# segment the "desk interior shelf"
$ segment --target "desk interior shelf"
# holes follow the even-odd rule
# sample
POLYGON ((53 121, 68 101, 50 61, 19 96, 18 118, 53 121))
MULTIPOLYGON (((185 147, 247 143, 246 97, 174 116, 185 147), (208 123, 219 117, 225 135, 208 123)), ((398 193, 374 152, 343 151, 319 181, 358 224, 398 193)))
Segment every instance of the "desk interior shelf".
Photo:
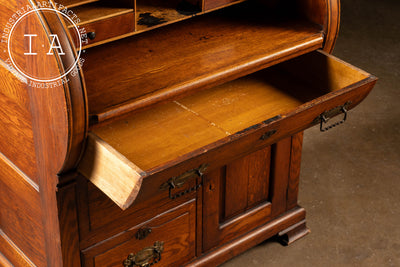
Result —
POLYGON ((179 95, 186 94, 198 89, 214 86, 322 47, 323 41, 323 34, 320 26, 302 19, 288 19, 282 18, 278 20, 266 18, 265 13, 255 12, 254 8, 240 5, 200 16, 124 39, 117 42, 108 43, 101 47, 94 47, 89 50, 86 57, 84 72, 87 85, 89 104, 89 111, 94 121, 102 121, 163 100, 174 98, 179 95), (99 77, 108 77, 100 80, 99 77), (103 53, 105 48, 108 53, 103 53))

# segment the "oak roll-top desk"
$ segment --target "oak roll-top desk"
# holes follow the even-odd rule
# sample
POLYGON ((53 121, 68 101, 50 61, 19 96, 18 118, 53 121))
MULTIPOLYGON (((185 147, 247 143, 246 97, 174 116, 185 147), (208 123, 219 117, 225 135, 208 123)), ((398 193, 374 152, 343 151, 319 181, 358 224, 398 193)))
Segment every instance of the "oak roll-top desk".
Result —
POLYGON ((375 84, 377 78, 330 55, 339 31, 339 0, 246 1, 224 0, 117 0, 60 0, 51 4, 72 18, 82 33, 62 14, 46 10, 42 0, 35 11, 16 22, 25 12, 15 13, 33 2, 26 0, 0 0, 0 25, 5 28, 14 23, 14 30, 3 31, 0 57, 0 265, 31 266, 215 266, 275 235, 288 244, 307 234, 304 209, 297 204, 303 130, 314 125, 326 130, 340 124, 347 116, 347 112, 363 100, 375 84), (58 51, 53 45, 54 35, 58 37, 64 53, 31 56, 43 46, 58 51), (54 78, 66 74, 52 81, 30 80, 30 76, 54 78), (19 38, 17 33, 29 33, 35 37, 19 38), (16 62, 10 64, 10 54, 16 62))

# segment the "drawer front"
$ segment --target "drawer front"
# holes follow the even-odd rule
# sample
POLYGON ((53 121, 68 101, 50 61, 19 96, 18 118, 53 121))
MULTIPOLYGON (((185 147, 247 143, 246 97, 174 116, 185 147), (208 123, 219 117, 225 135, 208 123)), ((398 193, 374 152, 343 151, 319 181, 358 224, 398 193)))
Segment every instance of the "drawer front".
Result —
MULTIPOLYGON (((106 19, 85 24, 79 26, 80 29, 85 28, 86 35, 81 36, 82 40, 82 47, 93 44, 121 35, 129 33, 133 31, 135 27, 134 18, 134 12, 120 15, 106 19)), ((79 44, 78 35, 77 37, 76 29, 70 27, 70 32, 75 44, 79 44)))
MULTIPOLYGON (((169 198, 169 191, 165 189, 161 191, 160 186, 172 177, 160 177, 153 179, 145 180, 142 185, 140 196, 131 207, 125 210, 120 209, 115 203, 93 184, 87 181, 84 177, 80 176, 78 180, 79 223, 81 239, 81 247, 85 248, 93 245, 133 226, 149 220, 154 217, 195 198, 197 194, 195 190, 185 194, 175 199, 169 198)), ((198 179, 191 179, 181 187, 171 190, 171 195, 179 194, 186 191, 198 183, 198 179)))
POLYGON ((195 227, 196 223, 195 206, 195 200, 191 200, 174 209, 130 229, 98 245, 96 245, 82 252, 84 260, 85 266, 117 266, 121 267, 130 254, 136 255, 142 259, 144 254, 150 258, 149 263, 153 262, 153 249, 148 249, 157 244, 162 244, 161 260, 154 266, 178 266, 191 259, 195 256, 195 227))

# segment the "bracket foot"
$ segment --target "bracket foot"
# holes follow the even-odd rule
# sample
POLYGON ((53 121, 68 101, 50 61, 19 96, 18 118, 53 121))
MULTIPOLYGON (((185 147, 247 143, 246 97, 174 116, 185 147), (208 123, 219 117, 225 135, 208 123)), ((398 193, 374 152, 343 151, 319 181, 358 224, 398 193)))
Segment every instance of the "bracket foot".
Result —
POLYGON ((305 219, 297 223, 278 233, 278 239, 281 244, 286 246, 291 244, 297 240, 301 238, 310 233, 310 231, 306 226, 306 221, 305 219))

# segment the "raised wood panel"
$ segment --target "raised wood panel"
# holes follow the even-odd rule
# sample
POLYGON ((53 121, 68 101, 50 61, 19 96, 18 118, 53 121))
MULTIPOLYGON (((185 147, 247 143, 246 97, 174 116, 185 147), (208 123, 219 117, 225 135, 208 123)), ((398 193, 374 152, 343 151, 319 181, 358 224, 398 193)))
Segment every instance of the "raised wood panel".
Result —
MULTIPOLYGON (((8 24, 10 19, 20 7, 26 5, 26 1, 24 0, 15 0, 11 1, 7 0, 1 0, 0 3, 0 25, 3 25, 4 29, 8 24)), ((0 59, 4 60, 2 62, 6 61, 10 58, 9 57, 8 53, 4 53, 4 50, 8 52, 8 43, 6 39, 8 39, 8 33, 4 32, 2 31, 2 35, 1 36, 2 40, 0 43, 0 48, 2 52, 0 54, 0 59)))
MULTIPOLYGON (((249 231, 253 228, 271 220, 271 204, 267 197, 269 188, 267 188, 270 169, 270 147, 266 148, 243 158, 236 160, 221 168, 213 171, 204 176, 203 199, 203 252, 230 241, 236 237, 249 231), (248 193, 251 192, 256 195, 261 195, 265 194, 257 204, 252 201, 248 202, 248 193), (253 182, 257 185, 263 184, 259 187, 250 186, 253 182)), ((274 194, 274 189, 271 190, 274 194)))
POLYGON ((28 176, 36 183, 38 183, 38 176, 36 166, 36 159, 31 118, 29 99, 27 89, 26 79, 19 74, 14 70, 9 69, 5 62, 0 60, 0 151, 24 172, 28 176), (23 143, 23 150, 21 146, 23 143))
POLYGON ((0 229, 0 266, 5 267, 16 267, 14 266, 23 267, 34 267, 36 266, 9 238, 10 237, 6 236, 4 232, 0 229))
POLYGON ((39 192, 28 182, 12 167, 6 164, 4 160, 0 160, 0 228, 12 241, 20 249, 38 266, 45 266, 46 258, 44 234, 44 230, 42 221, 43 215, 41 208, 40 197, 39 192))
POLYGON ((226 166, 226 170, 225 177, 222 176, 221 187, 225 187, 221 189, 223 196, 224 200, 222 209, 225 211, 223 216, 219 219, 223 221, 246 210, 247 206, 247 195, 248 191, 247 189, 249 182, 249 175, 248 177, 249 167, 246 158, 242 158, 235 161, 226 166))
POLYGON ((224 199, 222 203, 224 212, 221 216, 220 220, 222 222, 249 209, 262 202, 268 200, 269 177, 270 169, 270 152, 271 148, 267 147, 250 155, 232 162, 227 165, 225 169, 225 174, 222 178, 222 194, 224 199))
POLYGON ((269 183, 270 177, 271 155, 271 146, 264 149, 256 152, 252 154, 248 157, 249 161, 249 178, 247 200, 247 207, 250 208, 260 203, 269 199, 269 183))

